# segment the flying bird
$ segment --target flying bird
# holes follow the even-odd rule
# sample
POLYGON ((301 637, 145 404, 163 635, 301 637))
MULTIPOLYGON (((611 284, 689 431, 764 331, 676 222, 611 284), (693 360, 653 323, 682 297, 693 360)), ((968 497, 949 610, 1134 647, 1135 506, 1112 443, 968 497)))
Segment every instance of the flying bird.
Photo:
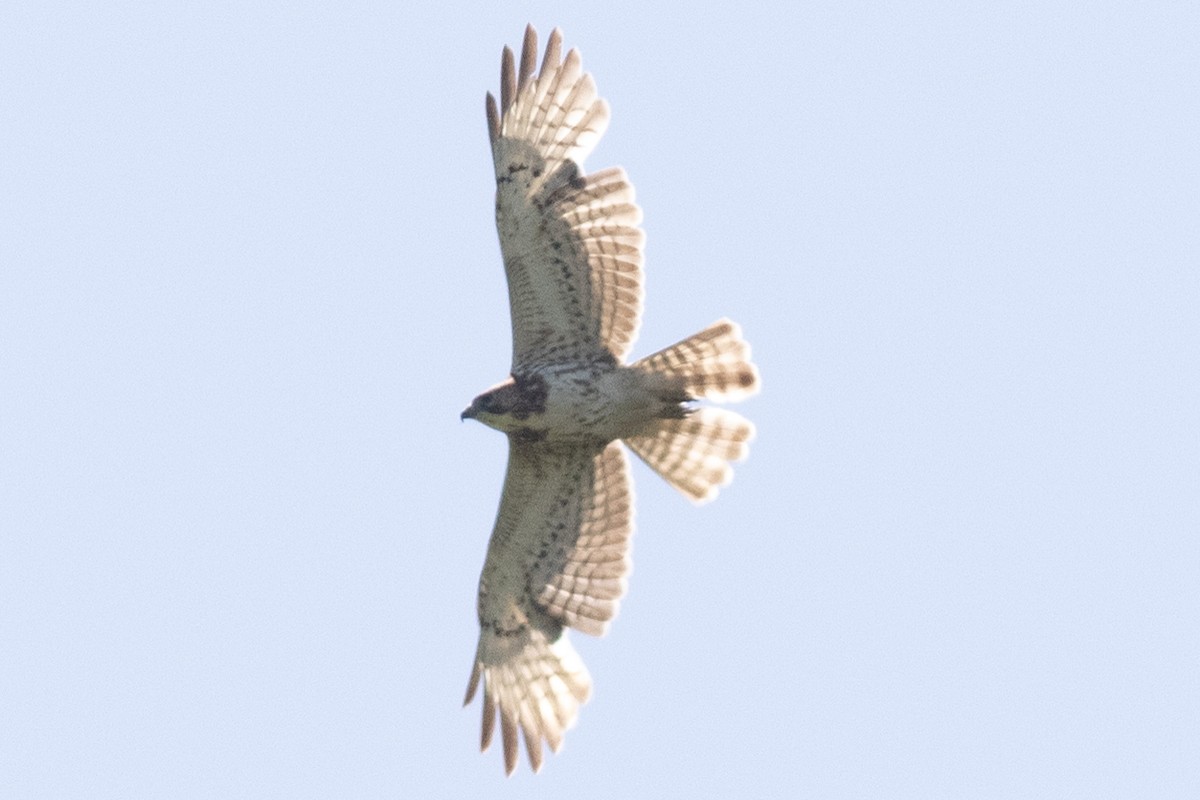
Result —
POLYGON ((503 49, 499 106, 490 92, 486 97, 487 125, 495 165, 497 226, 508 285, 512 328, 512 360, 509 378, 475 398, 462 415, 506 433, 509 440, 508 471, 478 590, 479 640, 464 705, 483 687, 482 750, 489 748, 498 715, 507 775, 516 769, 519 731, 535 773, 541 767, 544 742, 556 753, 592 688, 589 674, 564 632, 569 627, 595 636, 604 633, 626 588, 634 497, 623 443, 672 486, 698 504, 712 499, 733 477, 729 462, 744 458, 755 428, 732 411, 694 404, 696 400, 737 401, 759 390, 759 375, 737 324, 724 319, 668 348, 628 364, 625 359, 639 328, 643 301, 641 213, 624 170, 615 167, 585 175, 582 164, 608 125, 609 109, 574 49, 561 56, 561 31, 553 30, 538 71, 536 31, 526 27, 519 65, 508 47, 503 49))

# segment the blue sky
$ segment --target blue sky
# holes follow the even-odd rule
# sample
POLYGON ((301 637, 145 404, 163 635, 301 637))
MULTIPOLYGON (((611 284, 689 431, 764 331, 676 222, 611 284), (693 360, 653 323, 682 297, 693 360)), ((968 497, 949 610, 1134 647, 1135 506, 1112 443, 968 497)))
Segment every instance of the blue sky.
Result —
POLYGON ((399 4, 16 4, 0 10, 0 725, 0 787, 8 797, 647 797, 1186 797, 1200 781, 1200 378, 1199 12, 1187 3, 861 4, 660 5, 515 3, 499 11, 399 4), (459 708, 476 640, 475 589, 503 478, 505 438, 457 414, 509 365, 507 305, 494 228, 483 92, 497 89, 500 47, 518 44, 526 21, 579 47, 614 115, 588 167, 625 166, 637 188, 648 236, 646 320, 634 355, 646 354, 727 315, 741 322, 763 376, 764 393, 738 408, 759 426, 751 456, 715 504, 695 509, 639 464, 632 587, 607 638, 575 637, 596 687, 562 753, 504 780, 499 753, 477 754, 479 707, 459 708))

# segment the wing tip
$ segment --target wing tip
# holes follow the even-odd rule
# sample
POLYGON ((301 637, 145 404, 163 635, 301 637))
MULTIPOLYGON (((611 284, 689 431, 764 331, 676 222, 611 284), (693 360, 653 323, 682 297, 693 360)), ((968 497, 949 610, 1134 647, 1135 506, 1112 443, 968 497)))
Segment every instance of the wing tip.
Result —
POLYGON ((510 713, 502 706, 500 710, 500 721, 506 776, 511 776, 516 767, 518 759, 518 731, 517 722, 510 713))
POLYGON ((560 28, 556 27, 550 32, 541 68, 541 73, 544 74, 550 69, 557 67, 561 57, 561 47, 563 36, 560 28))
POLYGON ((524 34, 521 56, 520 69, 518 74, 517 89, 518 93, 523 90, 528 83, 536 68, 537 44, 537 35, 536 30, 531 24, 527 24, 524 34))
POLYGON ((464 707, 470 704, 476 693, 481 675, 481 666, 477 660, 473 666, 472 671, 466 691, 463 703, 464 707))
POLYGON ((543 746, 541 733, 524 726, 522 730, 526 750, 532 771, 536 774, 540 771, 543 761, 543 746))
POLYGON ((497 107, 495 98, 490 91, 486 93, 485 106, 489 137, 490 142, 494 144, 500 137, 501 120, 497 107))
POLYGON ((507 114, 513 102, 517 87, 516 82, 513 50, 506 44, 502 50, 500 114, 507 114))

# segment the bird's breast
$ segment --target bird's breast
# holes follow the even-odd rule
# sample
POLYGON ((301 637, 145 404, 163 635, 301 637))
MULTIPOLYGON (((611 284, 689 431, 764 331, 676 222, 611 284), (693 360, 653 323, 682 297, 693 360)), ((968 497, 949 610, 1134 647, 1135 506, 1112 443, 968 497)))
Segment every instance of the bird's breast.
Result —
POLYGON ((529 415, 528 426, 549 440, 567 441, 571 440, 608 441, 626 436, 654 418, 656 405, 651 395, 645 391, 636 375, 623 367, 572 367, 546 370, 541 376, 545 387, 545 396, 541 413, 529 415))

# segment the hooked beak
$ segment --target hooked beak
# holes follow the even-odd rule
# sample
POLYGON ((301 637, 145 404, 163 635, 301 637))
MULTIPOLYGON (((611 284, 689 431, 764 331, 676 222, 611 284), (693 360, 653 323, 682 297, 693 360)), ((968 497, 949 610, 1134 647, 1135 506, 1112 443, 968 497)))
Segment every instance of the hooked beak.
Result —
POLYGON ((460 416, 460 421, 464 421, 467 419, 472 419, 475 417, 474 410, 473 406, 469 407, 462 412, 460 416))

